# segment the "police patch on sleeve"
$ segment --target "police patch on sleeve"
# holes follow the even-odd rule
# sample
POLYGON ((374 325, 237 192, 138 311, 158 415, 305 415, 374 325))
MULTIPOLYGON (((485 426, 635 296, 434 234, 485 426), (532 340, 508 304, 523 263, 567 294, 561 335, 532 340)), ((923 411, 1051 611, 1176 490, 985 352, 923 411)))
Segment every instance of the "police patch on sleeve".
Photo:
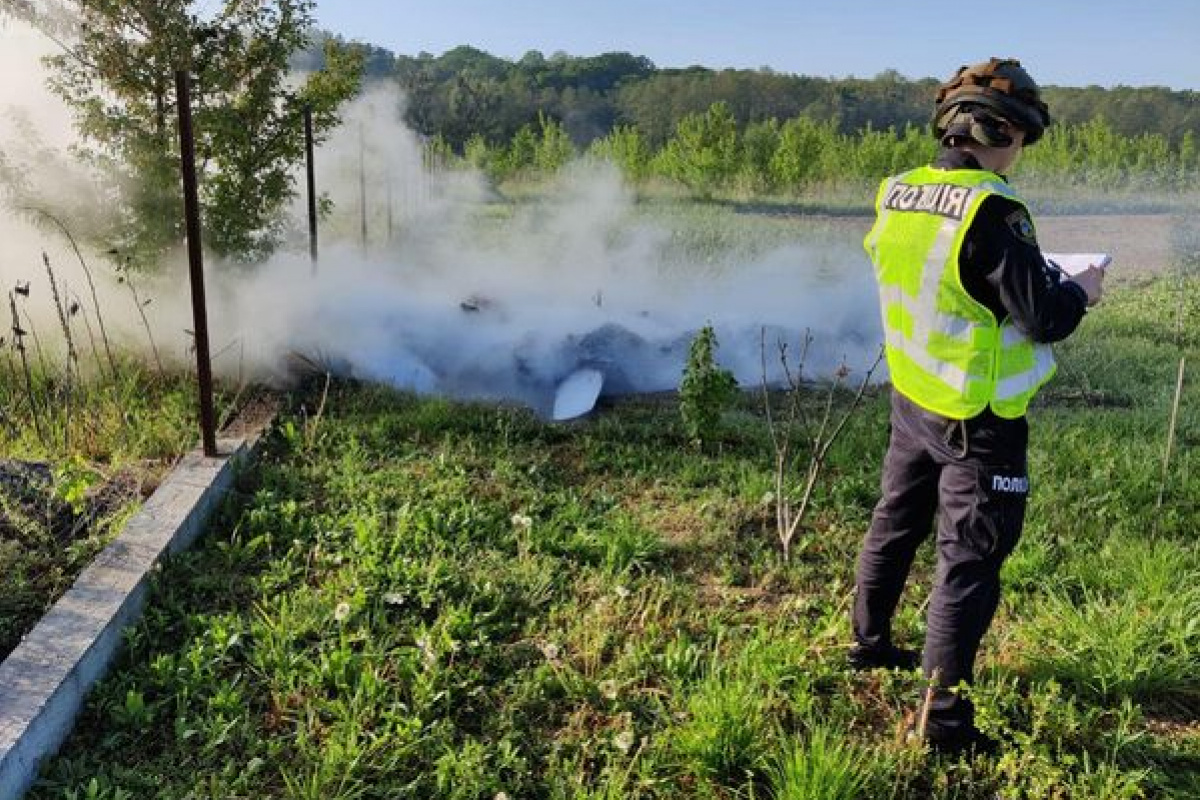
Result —
POLYGON ((1012 232, 1018 239, 1028 244, 1036 246, 1037 244, 1035 229, 1027 211, 1023 209, 1020 209, 1007 216, 1005 221, 1012 232))

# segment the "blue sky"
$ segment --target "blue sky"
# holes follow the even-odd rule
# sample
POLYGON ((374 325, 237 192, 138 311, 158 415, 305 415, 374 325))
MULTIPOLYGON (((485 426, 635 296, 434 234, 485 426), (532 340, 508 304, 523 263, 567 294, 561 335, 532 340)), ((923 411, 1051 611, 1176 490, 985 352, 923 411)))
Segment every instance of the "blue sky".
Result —
POLYGON ((529 50, 587 55, 619 50, 647 56, 660 68, 698 64, 713 68, 770 68, 782 72, 825 77, 870 77, 891 68, 910 78, 949 76, 959 64, 981 61, 992 55, 1018 57, 1042 85, 1160 86, 1200 90, 1200 3, 1196 0, 1054 0, 977 3, 927 0, 815 2, 808 0, 364 0, 317 0, 316 16, 320 25, 353 40, 368 41, 404 54, 439 53, 465 43, 506 58, 517 58, 529 50))

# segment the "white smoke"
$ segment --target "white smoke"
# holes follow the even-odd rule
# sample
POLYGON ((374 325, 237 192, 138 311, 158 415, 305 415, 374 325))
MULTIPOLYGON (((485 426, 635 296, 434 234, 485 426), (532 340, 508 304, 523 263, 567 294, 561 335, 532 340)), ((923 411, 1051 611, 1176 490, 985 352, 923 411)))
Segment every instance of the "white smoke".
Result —
POLYGON ((776 343, 788 340, 794 359, 806 329, 815 339, 805 366, 808 377, 830 374, 844 359, 852 369, 865 370, 879 345, 877 313, 868 263, 856 239, 787 244, 741 261, 736 253, 713 253, 721 266, 681 262, 670 230, 640 212, 633 193, 611 166, 581 163, 565 171, 541 197, 511 205, 494 201, 479 175, 431 173, 422 168, 418 139, 399 122, 400 100, 393 91, 377 90, 358 102, 345 114, 346 124, 318 154, 320 187, 336 201, 339 212, 322 226, 321 258, 315 275, 305 255, 282 256, 225 287, 215 325, 253 344, 253 363, 274 370, 294 351, 319 358, 336 370, 417 390, 472 398, 515 399, 546 412, 556 385, 581 366, 604 372, 606 393, 653 392, 677 387, 692 336, 703 324, 712 324, 720 341, 719 358, 748 387, 761 381, 764 328, 770 379, 782 378, 776 343), (364 172, 367 177, 367 237, 362 237, 364 172), (391 197, 391 214, 380 213, 391 197))
MULTIPOLYGON (((764 336, 771 379, 780 379, 776 341, 787 339, 794 355, 806 330, 815 338, 805 366, 807 378, 829 373, 843 361, 861 371, 872 361, 881 336, 869 267, 856 237, 709 253, 701 264, 688 261, 673 229, 642 209, 615 169, 583 162, 567 170, 538 198, 508 204, 474 172, 428 170, 419 138, 401 123, 402 100, 394 91, 376 90, 346 109, 343 126, 317 151, 318 189, 334 202, 335 211, 320 226, 320 259, 315 270, 308 257, 303 202, 292 209, 297 228, 285 253, 253 269, 208 263, 210 334, 215 367, 221 375, 285 381, 295 354, 337 371, 426 393, 515 400, 546 412, 557 384, 582 365, 600 369, 610 393, 658 391, 677 387, 692 335, 704 324, 713 324, 720 343, 718 358, 747 387, 760 382, 764 336)), ((192 323, 186 268, 181 257, 163 266, 161 277, 139 288, 159 348, 178 357, 186 355, 192 323)), ((31 124, 60 132, 71 130, 65 109, 53 102, 30 67, 36 54, 4 47, 7 74, 26 78, 5 83, 4 103, 29 108, 31 124)), ((11 243, 18 228, 28 251, 16 257, 7 247, 1 274, 6 286, 27 279, 54 236, 6 213, 3 232, 11 243)), ((107 265, 101 271, 112 326, 122 328, 132 346, 146 346, 140 320, 126 287, 117 286, 107 265)), ((83 285, 66 250, 56 245, 54 262, 74 287, 83 285)), ((5 129, 0 145, 8 156, 12 133, 5 129)), ((51 180, 72 186, 62 175, 51 180)))
POLYGON ((112 272, 95 253, 76 251, 71 239, 81 245, 98 221, 105 206, 103 189, 70 152, 77 141, 70 112, 61 101, 46 89, 47 74, 41 59, 56 52, 56 46, 29 26, 9 20, 0 22, 0 92, 0 237, 4 243, 0 256, 0 334, 6 343, 10 341, 11 309, 15 303, 23 327, 42 332, 45 348, 62 347, 61 336, 52 334, 60 325, 51 293, 46 263, 53 269, 61 303, 66 308, 77 302, 81 310, 73 320, 81 329, 85 316, 99 339, 97 306, 105 310, 112 339, 125 339, 137 317, 128 288, 111 279, 112 272))

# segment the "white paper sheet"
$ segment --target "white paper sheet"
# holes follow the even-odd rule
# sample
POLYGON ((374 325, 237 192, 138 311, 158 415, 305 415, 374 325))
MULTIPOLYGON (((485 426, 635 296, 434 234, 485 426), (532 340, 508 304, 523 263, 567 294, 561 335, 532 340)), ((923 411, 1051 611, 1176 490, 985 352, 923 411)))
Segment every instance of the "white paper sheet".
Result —
POLYGON ((1067 276, 1072 276, 1084 271, 1090 266, 1095 266, 1105 270, 1113 259, 1110 254, 1101 252, 1091 253, 1059 253, 1043 252, 1043 256, 1052 266, 1056 267, 1067 276))

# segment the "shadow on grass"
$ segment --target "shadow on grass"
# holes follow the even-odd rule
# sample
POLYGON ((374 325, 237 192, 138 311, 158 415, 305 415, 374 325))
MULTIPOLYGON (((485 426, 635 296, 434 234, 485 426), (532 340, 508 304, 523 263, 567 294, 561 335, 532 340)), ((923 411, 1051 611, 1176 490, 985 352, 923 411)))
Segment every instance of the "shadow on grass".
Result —
POLYGON ((764 216, 797 216, 836 217, 850 219, 862 219, 865 225, 869 226, 873 211, 869 203, 872 195, 868 192, 864 194, 865 202, 858 204, 813 202, 809 201, 781 201, 777 202, 753 200, 712 199, 697 201, 701 204, 725 209, 737 214, 764 216))
POLYGON ((1150 796, 1168 798, 1191 798, 1200 797, 1200 752, 1186 750, 1187 744, 1176 739, 1156 736, 1139 743, 1119 756, 1116 761, 1121 768, 1130 770, 1147 769, 1152 772, 1151 782, 1155 790, 1150 796))

